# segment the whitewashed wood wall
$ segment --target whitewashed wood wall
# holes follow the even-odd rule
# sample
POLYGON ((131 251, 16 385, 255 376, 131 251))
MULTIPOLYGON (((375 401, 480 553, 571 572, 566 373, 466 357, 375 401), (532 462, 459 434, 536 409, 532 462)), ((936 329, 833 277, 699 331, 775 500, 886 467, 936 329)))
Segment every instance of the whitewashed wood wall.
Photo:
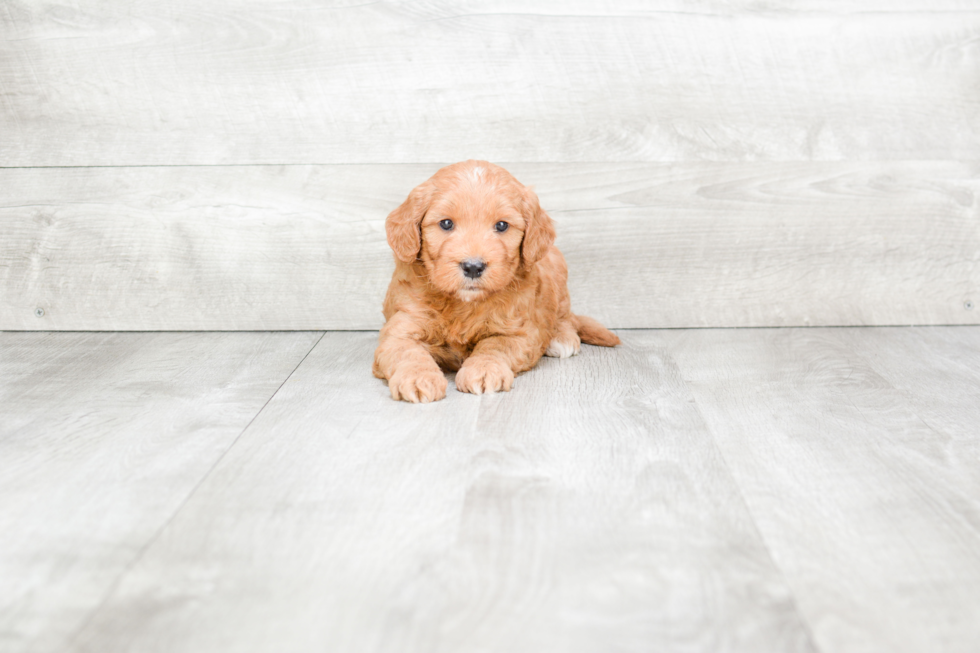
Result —
POLYGON ((559 227, 559 242, 570 264, 573 307, 617 327, 980 323, 980 256, 980 1, 967 0, 661 0, 611 2, 510 0, 404 2, 229 0, 112 3, 4 0, 0 16, 0 329, 373 329, 382 324, 380 305, 392 265, 382 221, 411 189, 444 163, 481 157, 503 164, 536 189, 559 227))

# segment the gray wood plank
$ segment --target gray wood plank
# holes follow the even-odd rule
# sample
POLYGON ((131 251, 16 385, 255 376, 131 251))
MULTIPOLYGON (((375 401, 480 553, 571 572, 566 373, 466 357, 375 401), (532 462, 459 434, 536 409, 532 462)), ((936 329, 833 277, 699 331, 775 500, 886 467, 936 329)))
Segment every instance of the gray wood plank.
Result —
MULTIPOLYGON (((980 194, 980 166, 957 162, 704 164, 506 164, 519 179, 534 187, 558 224, 558 243, 568 260, 573 308, 616 327, 766 326, 978 323, 980 309, 966 310, 967 301, 980 305, 980 240, 975 198, 980 194)), ((393 265, 384 235, 384 216, 440 164, 373 166, 166 167, 102 169, 0 169, 0 329, 192 330, 223 329, 378 329, 382 323, 381 304, 393 265)))
POLYGON ((543 1, 325 3, 221 0, 204 9, 193 0, 76 6, 47 0, 8 0, 0 11, 0 166, 439 162, 476 157, 499 161, 750 161, 942 159, 980 159, 980 131, 977 127, 980 17, 975 3, 962 0, 938 3, 866 1, 754 2, 573 3, 569 8, 543 1))
POLYGON ((978 329, 935 328, 927 331, 903 329, 741 331, 735 330, 637 334, 636 339, 666 348, 675 357, 779 568, 783 571, 820 649, 830 651, 974 651, 980 638, 980 473, 975 408, 967 408, 964 394, 972 392, 975 404, 977 377, 950 357, 928 362, 938 348, 950 353, 966 341, 971 358, 977 359, 978 329), (940 385, 934 388, 912 376, 925 368, 940 385), (898 390, 889 381, 903 375, 898 390))
MULTIPOLYGON (((839 337, 864 359, 874 371, 903 393, 907 403, 918 417, 932 428, 949 437, 943 446, 960 449, 950 457, 950 462, 964 461, 966 477, 974 479, 980 496, 980 472, 973 462, 980 459, 980 332, 977 328, 926 328, 876 330, 870 333, 863 330, 848 330, 840 332, 839 337), (893 352, 903 352, 900 357, 893 352)), ((975 522, 980 523, 979 514, 975 522)))
POLYGON ((445 401, 418 406, 395 402, 368 369, 376 335, 328 333, 229 452, 76 639, 76 651, 278 650, 385 651, 814 651, 789 594, 774 567, 675 367, 662 349, 586 349, 579 358, 546 362, 517 379, 511 394, 477 397, 451 389, 445 401))
POLYGON ((106 596, 122 573, 159 531, 314 344, 319 334, 88 334, 0 333, 0 594, 0 649, 6 652, 65 651, 71 636, 106 596))

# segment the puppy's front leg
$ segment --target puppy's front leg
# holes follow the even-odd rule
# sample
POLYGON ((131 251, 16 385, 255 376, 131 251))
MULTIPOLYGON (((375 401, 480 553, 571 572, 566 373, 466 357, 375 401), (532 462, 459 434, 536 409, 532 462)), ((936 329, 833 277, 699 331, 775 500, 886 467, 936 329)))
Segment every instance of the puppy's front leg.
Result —
POLYGON ((425 403, 445 398, 447 386, 446 377, 424 345, 419 340, 411 318, 399 312, 389 320, 381 330, 378 349, 376 349, 373 369, 375 376, 387 379, 392 398, 417 403, 425 403))
POLYGON ((480 341, 474 348, 472 353, 465 361, 457 373, 455 381, 458 390, 475 394, 487 392, 509 391, 513 384, 515 373, 530 368, 540 355, 536 358, 532 355, 533 349, 527 339, 520 337, 494 336, 480 341))

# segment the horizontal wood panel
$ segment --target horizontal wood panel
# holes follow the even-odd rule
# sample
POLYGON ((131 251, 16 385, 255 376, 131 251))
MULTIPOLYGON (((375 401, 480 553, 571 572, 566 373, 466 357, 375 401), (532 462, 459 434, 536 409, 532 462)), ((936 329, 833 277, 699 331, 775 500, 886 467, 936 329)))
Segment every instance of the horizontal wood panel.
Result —
MULTIPOLYGON (((558 225, 558 243, 569 262, 573 310, 597 317, 613 327, 766 326, 979 323, 980 288, 980 165, 968 163, 870 163, 514 164, 507 167, 523 182, 534 186, 558 225)), ((381 303, 394 264, 384 236, 384 217, 418 184, 440 166, 431 165, 181 167, 97 169, 0 169, 0 329, 103 330, 376 329, 382 324, 381 303)))
POLYGON ((980 11, 970 2, 873 1, 755 2, 571 3, 495 1, 462 3, 248 2, 149 2, 70 5, 51 1, 10 0, 0 13, 0 166, 439 162, 475 157, 501 161, 717 161, 980 159, 980 11))

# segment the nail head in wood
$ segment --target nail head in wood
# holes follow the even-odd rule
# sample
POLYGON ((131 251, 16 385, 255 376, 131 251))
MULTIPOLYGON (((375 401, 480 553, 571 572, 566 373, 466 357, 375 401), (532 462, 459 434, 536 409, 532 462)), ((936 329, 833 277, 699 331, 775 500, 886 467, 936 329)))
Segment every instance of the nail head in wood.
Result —
POLYGON ((44 317, 45 313, 44 309, 40 307, 37 307, 34 312, 35 316, 39 318, 44 317))

